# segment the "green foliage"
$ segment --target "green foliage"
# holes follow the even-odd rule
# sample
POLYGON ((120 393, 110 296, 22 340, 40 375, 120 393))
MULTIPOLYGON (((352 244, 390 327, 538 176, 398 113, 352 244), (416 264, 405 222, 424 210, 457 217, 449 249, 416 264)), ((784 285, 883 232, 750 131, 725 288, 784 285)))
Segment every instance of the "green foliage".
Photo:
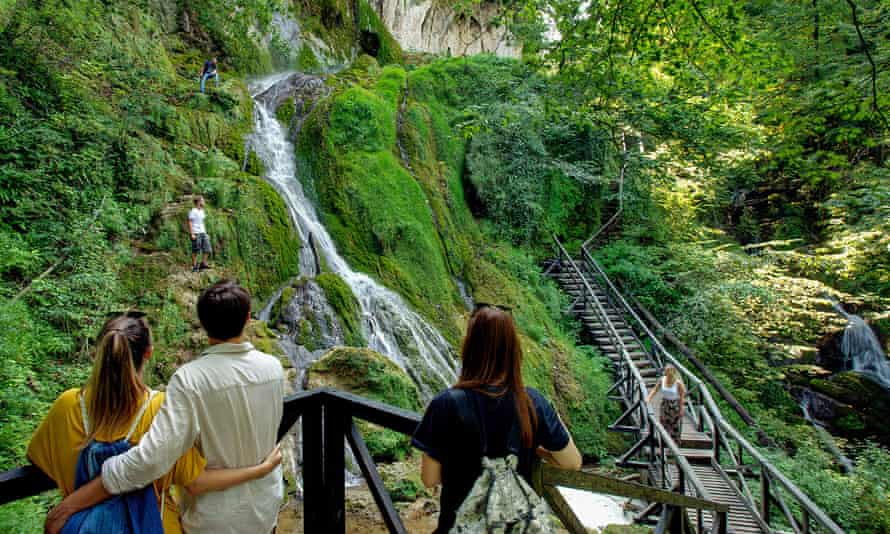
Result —
POLYGON ((365 346, 366 342, 362 333, 361 312, 358 301, 345 281, 339 276, 333 273, 323 273, 315 277, 315 282, 323 289, 327 301, 336 313, 344 329, 345 343, 352 346, 361 347, 365 346))
POLYGON ((392 36, 375 11, 367 0, 360 0, 354 4, 358 6, 357 29, 359 33, 359 43, 364 47, 368 35, 372 35, 379 48, 375 56, 378 62, 382 65, 402 63, 402 50, 398 43, 392 36))
MULTIPOLYGON (((206 53, 185 44, 177 33, 180 20, 166 3, 87 2, 16 2, 14 18, 0 13, 0 138, 4 145, 0 161, 0 293, 7 302, 0 309, 5 338, 0 339, 0 383, 0 470, 23 464, 28 438, 56 396, 64 389, 82 385, 89 371, 90 343, 108 311, 134 309, 148 312, 157 351, 145 376, 154 386, 166 380, 180 362, 197 352, 202 342, 193 308, 197 293, 217 276, 236 277, 257 296, 268 294, 296 272, 299 244, 281 199, 269 185, 239 171, 244 158, 243 136, 252 126, 251 101, 238 73, 224 68, 223 83, 198 96, 196 76, 206 53), (212 274, 190 276, 184 272, 190 261, 184 218, 193 192, 204 193, 209 202, 211 236, 216 250, 212 274)), ((229 18, 191 20, 196 35, 208 33, 221 42, 245 43, 230 61, 251 62, 263 53, 250 51, 245 33, 251 22, 229 18)), ((53 495, 6 505, 0 512, 0 531, 37 530, 53 495)), ((228 5, 207 8, 211 18, 226 12, 228 5)), ((248 17, 264 18, 259 9, 248 17)))
MULTIPOLYGON (((420 411, 420 394, 414 383, 406 373, 394 363, 383 356, 368 349, 360 348, 336 347, 323 356, 320 360, 311 366, 309 373, 309 383, 311 387, 326 385, 357 394, 411 411, 420 411)), ((403 459, 410 450, 410 437, 366 422, 359 422, 359 428, 372 456, 379 461, 390 461, 403 459)))
POLYGON ((852 475, 844 475, 832 469, 814 467, 828 465, 830 461, 816 443, 805 443, 793 458, 775 457, 778 467, 795 481, 804 492, 814 498, 832 518, 839 522, 849 533, 862 533, 883 532, 890 529, 890 509, 886 506, 889 492, 886 474, 890 471, 890 453, 883 449, 869 446, 857 455, 857 467, 852 475))
POLYGON ((391 486, 387 484, 387 489, 394 502, 414 502, 419 497, 423 495, 425 491, 422 485, 419 481, 409 478, 403 478, 394 482, 391 486))
POLYGON ((304 45, 300 50, 297 60, 297 67, 300 71, 307 72, 313 72, 319 70, 321 66, 314 52, 308 45, 304 45))

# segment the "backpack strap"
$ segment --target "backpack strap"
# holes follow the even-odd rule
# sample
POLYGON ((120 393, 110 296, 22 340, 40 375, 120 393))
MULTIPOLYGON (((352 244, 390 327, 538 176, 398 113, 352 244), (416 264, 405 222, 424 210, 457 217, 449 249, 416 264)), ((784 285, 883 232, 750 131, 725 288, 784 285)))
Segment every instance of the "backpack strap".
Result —
MULTIPOLYGON (((129 441, 137 426, 154 397, 158 392, 154 390, 149 390, 149 398, 142 404, 127 433, 125 439, 129 441)), ((85 434, 90 435, 90 422, 85 403, 85 394, 83 388, 80 393, 80 397, 79 401, 85 434)))
POLYGON ((80 396, 79 401, 85 434, 88 435, 90 434, 90 423, 85 403, 85 390, 82 388, 80 391, 80 396))
MULTIPOLYGON (((479 415, 480 411, 477 399, 467 391, 463 389, 452 388, 448 392, 456 405, 459 419, 463 427, 469 429, 478 436, 483 457, 488 457, 488 444, 484 418, 479 415)), ((518 420, 514 417, 507 435, 507 451, 518 456, 520 451, 520 440, 518 420)))
POLYGON ((469 430, 478 437, 483 455, 487 452, 486 442, 484 434, 484 430, 480 428, 478 415, 477 417, 475 404, 466 390, 458 388, 452 388, 447 391, 457 407, 457 414, 462 427, 469 430))
POLYGON ((130 440, 138 425, 145 413, 152 400, 158 392, 150 389, 148 397, 142 405, 137 413, 125 438, 128 442, 130 440))

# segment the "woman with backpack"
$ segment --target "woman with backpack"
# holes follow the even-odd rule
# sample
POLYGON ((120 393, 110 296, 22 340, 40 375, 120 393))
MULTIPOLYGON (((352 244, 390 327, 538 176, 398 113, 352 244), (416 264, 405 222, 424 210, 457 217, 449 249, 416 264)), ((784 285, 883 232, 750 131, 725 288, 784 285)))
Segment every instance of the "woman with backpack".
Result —
MULTIPOLYGON (((153 391, 144 384, 142 374, 146 362, 152 354, 151 333, 142 313, 128 312, 108 320, 99 334, 91 376, 84 388, 71 389, 60 395, 31 439, 28 449, 28 458, 55 481, 64 497, 99 474, 105 459, 125 452, 147 432, 163 401, 164 394, 153 391)), ((277 448, 258 466, 235 469, 205 469, 207 460, 193 447, 180 458, 169 473, 142 490, 119 496, 74 515, 66 523, 62 533, 92 532, 177 534, 182 532, 177 505, 169 493, 174 484, 193 495, 219 490, 266 475, 280 463, 281 455, 277 448)))
MULTIPOLYGON (((422 451, 422 479, 427 488, 442 484, 438 533, 473 531, 494 521, 482 510, 499 508, 500 521, 511 522, 510 517, 540 517, 547 506, 528 487, 535 455, 558 467, 576 470, 581 467, 581 457, 572 439, 550 403, 535 389, 524 387, 521 371, 522 351, 510 309, 479 303, 470 318, 461 351, 462 367, 458 382, 431 400, 411 444, 422 451), (496 506, 483 506, 494 498, 496 506)), ((549 531, 549 526, 536 525, 527 531, 549 531)))

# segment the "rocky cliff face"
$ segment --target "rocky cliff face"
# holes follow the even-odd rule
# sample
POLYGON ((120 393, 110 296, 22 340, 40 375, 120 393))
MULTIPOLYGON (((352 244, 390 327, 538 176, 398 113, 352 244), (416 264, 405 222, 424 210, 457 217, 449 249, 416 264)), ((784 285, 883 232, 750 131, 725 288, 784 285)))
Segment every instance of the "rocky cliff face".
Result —
POLYGON ((485 53, 493 53, 500 56, 517 57, 521 54, 521 46, 504 26, 497 26, 495 22, 499 12, 497 3, 484 1, 469 13, 459 13, 440 0, 369 0, 371 5, 396 39, 404 49, 457 56, 485 53))

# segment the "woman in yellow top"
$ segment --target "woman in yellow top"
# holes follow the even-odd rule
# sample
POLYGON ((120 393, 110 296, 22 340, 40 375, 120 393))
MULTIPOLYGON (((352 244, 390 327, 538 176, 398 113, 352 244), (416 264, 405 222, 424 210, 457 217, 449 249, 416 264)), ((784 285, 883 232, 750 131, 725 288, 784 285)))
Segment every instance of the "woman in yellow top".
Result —
MULTIPOLYGON (((28 458, 55 481, 63 495, 67 496, 75 490, 75 472, 81 450, 92 441, 113 442, 126 438, 134 445, 147 432, 163 401, 163 393, 153 392, 143 383, 142 374, 144 364, 152 352, 150 329, 141 314, 131 312, 111 319, 105 324, 100 334, 91 376, 86 387, 67 390, 56 400, 47 416, 33 435, 28 448, 28 458)), ((164 532, 168 534, 182 533, 177 504, 170 494, 171 487, 175 485, 195 495, 224 489, 243 482, 264 476, 273 470, 282 459, 278 447, 260 465, 236 469, 205 469, 206 461, 194 446, 176 463, 171 471, 153 484, 159 500, 164 532)))

